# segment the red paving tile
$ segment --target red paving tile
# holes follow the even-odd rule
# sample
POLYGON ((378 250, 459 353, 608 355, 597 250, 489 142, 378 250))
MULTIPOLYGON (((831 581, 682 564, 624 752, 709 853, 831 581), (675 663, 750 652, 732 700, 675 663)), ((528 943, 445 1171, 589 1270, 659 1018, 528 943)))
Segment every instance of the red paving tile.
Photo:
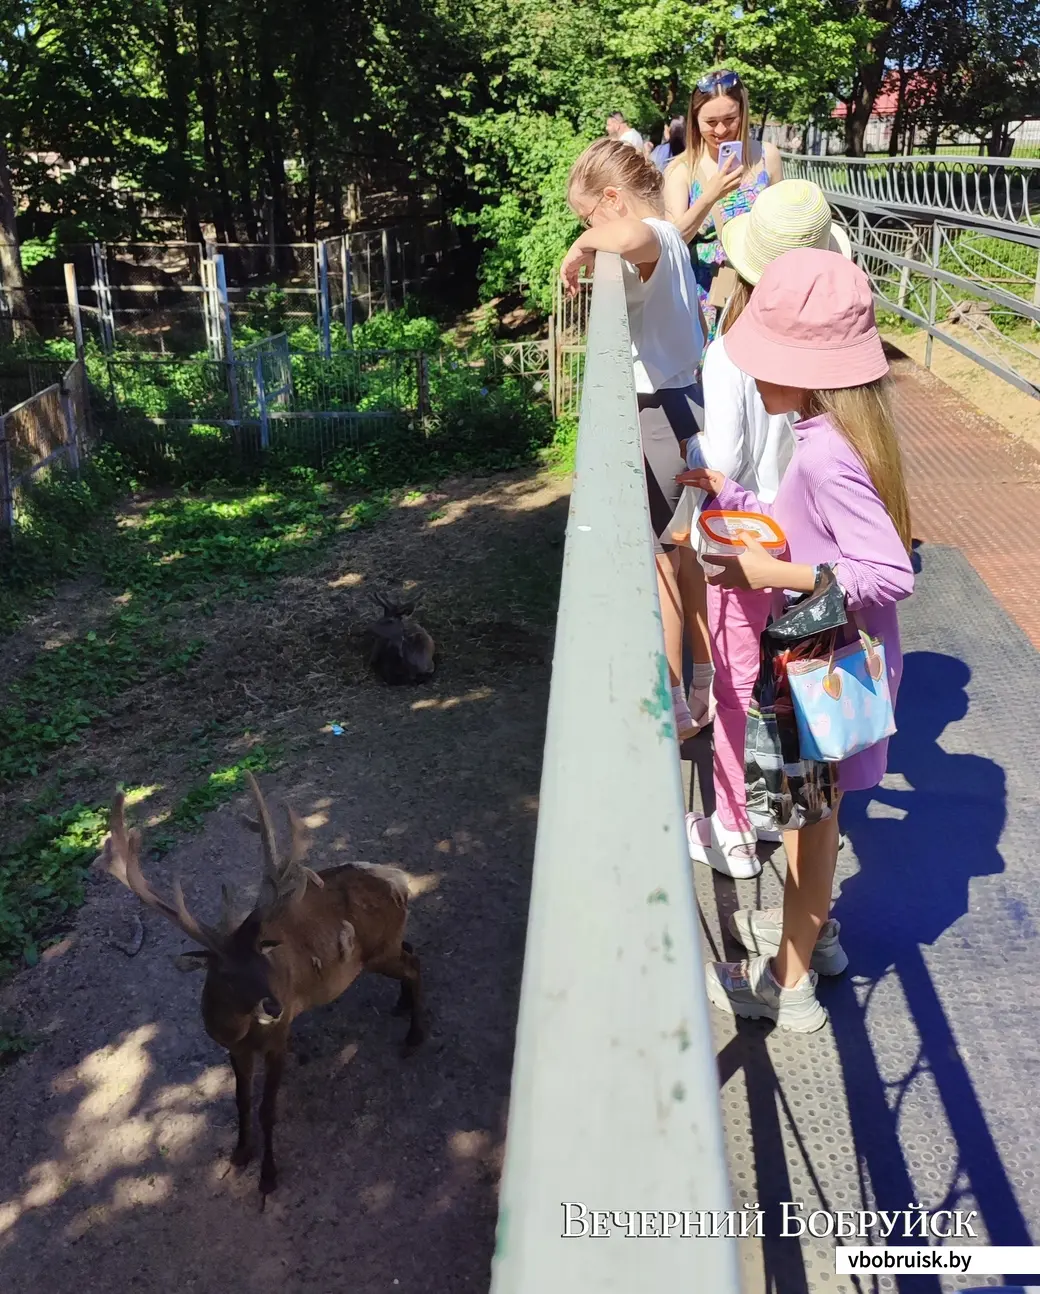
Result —
POLYGON ((892 354, 893 403, 908 482, 915 540, 958 547, 1011 617, 1040 650, 1040 454, 966 403, 955 392, 908 359, 892 354))

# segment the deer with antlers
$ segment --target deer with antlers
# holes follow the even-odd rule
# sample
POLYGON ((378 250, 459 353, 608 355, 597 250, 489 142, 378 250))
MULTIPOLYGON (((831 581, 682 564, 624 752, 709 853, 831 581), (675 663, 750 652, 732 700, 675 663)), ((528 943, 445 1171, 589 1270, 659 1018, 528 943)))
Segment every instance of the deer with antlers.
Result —
POLYGON ((222 886, 222 915, 217 927, 208 926, 189 913, 179 881, 174 883, 172 903, 160 897, 144 877, 140 863, 142 836, 138 830, 126 831, 123 793, 116 794, 110 814, 110 832, 98 862, 150 907, 156 909, 201 948, 174 959, 180 971, 206 970, 201 1004, 204 1027, 211 1038, 228 1050, 236 1081, 238 1138, 230 1160, 235 1167, 244 1167, 253 1157, 252 1090, 256 1057, 265 1059, 265 1076, 259 1115, 264 1142, 259 1186, 263 1200, 278 1184, 272 1145, 276 1101, 294 1017, 339 997, 365 969, 398 980, 402 986, 395 1013, 411 1016, 405 1049, 415 1048, 424 1039, 419 959, 404 938, 409 891, 407 877, 399 869, 363 863, 350 863, 315 872, 304 864, 310 839, 304 822, 287 806, 291 837, 288 855, 280 856, 274 825, 256 779, 246 774, 259 818, 243 820, 261 839, 263 867, 259 893, 249 914, 237 921, 229 888, 222 886))

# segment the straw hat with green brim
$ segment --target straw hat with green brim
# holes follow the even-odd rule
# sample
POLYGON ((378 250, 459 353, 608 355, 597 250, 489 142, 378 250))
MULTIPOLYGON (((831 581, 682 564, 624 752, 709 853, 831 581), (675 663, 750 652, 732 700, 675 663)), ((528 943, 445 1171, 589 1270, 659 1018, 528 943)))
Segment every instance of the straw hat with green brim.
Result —
POLYGON ((830 207, 820 187, 811 181, 789 178, 761 191, 750 212, 734 217, 722 225, 721 238, 727 261, 738 274, 750 284, 755 285, 768 265, 787 251, 805 248, 836 251, 849 260, 852 254, 848 237, 840 227, 832 223, 830 207))

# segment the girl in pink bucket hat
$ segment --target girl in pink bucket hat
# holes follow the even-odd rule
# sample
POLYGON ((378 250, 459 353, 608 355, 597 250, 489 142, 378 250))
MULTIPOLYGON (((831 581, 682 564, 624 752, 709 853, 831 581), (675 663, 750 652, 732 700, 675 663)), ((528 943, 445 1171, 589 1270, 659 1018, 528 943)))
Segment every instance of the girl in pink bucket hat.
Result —
MULTIPOLYGON (((833 250, 801 249, 784 253, 764 270, 746 309, 723 339, 735 365, 753 378, 768 413, 795 412, 795 451, 771 504, 713 470, 697 469, 680 475, 681 482, 706 491, 721 509, 772 515, 787 538, 786 560, 777 559, 751 539, 738 556, 710 558, 724 570, 709 581, 725 589, 772 589, 776 611, 783 607, 784 591, 802 595, 815 589, 819 564, 831 565, 847 604, 867 633, 884 640, 891 695, 894 704, 902 667, 896 603, 913 591, 909 505, 885 388, 888 365, 876 327, 870 285, 864 272, 833 250)), ((781 1028, 812 1033, 828 1019, 814 992, 818 974, 840 974, 848 964, 829 914, 839 835, 837 801, 829 818, 783 835, 788 864, 783 910, 735 912, 729 928, 751 956, 743 963, 709 963, 706 969, 709 999, 719 1008, 742 1017, 773 1019, 781 1028)), ((887 740, 838 764, 838 795, 877 786, 886 771, 887 740)))
MULTIPOLYGON (((851 258, 849 240, 833 222, 827 198, 815 182, 788 178, 762 192, 751 212, 732 218, 722 228, 722 240, 737 280, 719 322, 719 334, 706 349, 703 366, 705 428, 698 440, 688 442, 687 467, 712 467, 754 493, 762 503, 772 503, 793 453, 795 443, 789 414, 769 415, 750 376, 738 368, 729 357, 724 340, 748 305, 765 268, 788 251, 807 247, 828 248, 851 258)), ((763 869, 757 851, 758 841, 780 841, 780 832, 754 827, 748 814, 745 780, 745 738, 749 707, 760 668, 760 638, 769 618, 771 598, 767 591, 708 587, 707 606, 714 670, 713 777, 716 807, 712 814, 688 813, 686 826, 690 857, 732 878, 753 878, 763 869)), ((680 528, 676 538, 704 550, 698 522, 705 495, 687 488, 675 516, 680 528)))

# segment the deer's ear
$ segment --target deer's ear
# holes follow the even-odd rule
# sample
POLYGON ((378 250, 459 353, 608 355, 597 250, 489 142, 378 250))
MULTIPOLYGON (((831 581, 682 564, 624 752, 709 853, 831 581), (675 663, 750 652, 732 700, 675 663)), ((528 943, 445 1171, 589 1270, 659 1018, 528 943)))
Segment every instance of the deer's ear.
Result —
POLYGON ((172 958, 173 965, 181 972, 191 972, 210 969, 215 960, 214 954, 209 952, 192 952, 179 955, 172 958))

